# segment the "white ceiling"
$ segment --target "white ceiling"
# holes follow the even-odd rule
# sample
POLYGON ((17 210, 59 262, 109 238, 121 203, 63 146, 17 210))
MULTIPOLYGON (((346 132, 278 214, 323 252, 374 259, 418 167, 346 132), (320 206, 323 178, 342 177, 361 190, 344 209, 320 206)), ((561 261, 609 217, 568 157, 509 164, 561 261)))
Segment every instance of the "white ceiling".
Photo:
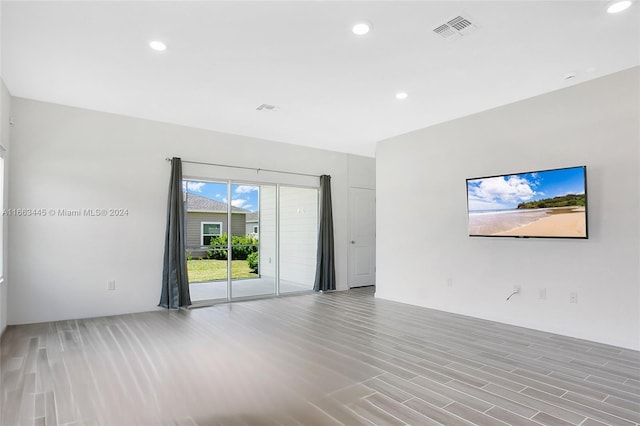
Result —
POLYGON ((617 15, 606 14, 607 1, 483 1, 367 2, 361 1, 233 2, 2 1, 2 77, 12 95, 97 110, 307 146, 371 156, 375 155, 375 142, 427 126, 572 85, 640 64, 640 3, 617 15), (441 39, 432 29, 461 13, 480 28, 454 41, 441 39), (351 25, 363 19, 374 25, 367 37, 351 34, 351 25), (149 49, 148 43, 156 38, 165 42, 169 48, 162 54, 149 49), (263 102, 280 107, 276 112, 256 111, 263 102), (397 91, 406 91, 410 96, 403 102, 394 98, 397 91), (576 78, 565 80, 566 73, 576 72, 576 78))

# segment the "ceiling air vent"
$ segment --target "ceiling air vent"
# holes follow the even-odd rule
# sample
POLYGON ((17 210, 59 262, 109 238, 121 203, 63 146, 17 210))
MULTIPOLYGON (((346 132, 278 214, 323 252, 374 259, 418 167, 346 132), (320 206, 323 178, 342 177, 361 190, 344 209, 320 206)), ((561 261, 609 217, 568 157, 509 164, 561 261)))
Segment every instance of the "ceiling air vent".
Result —
POLYGON ((277 106, 266 104, 262 104, 256 108, 256 110, 261 111, 277 111, 279 108, 277 106))
POLYGON ((447 21, 447 22, 436 27, 433 31, 445 39, 456 39, 461 36, 466 35, 474 31, 478 27, 468 19, 461 16, 457 16, 447 21))

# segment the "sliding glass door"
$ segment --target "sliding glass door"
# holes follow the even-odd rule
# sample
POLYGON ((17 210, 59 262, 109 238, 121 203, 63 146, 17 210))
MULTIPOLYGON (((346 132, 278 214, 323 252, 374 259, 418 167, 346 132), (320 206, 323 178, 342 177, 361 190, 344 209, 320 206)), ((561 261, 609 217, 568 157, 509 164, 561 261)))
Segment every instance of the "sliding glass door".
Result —
POLYGON ((280 186, 280 214, 279 219, 280 255, 279 259, 280 269, 280 293, 288 293, 300 291, 309 291, 313 289, 317 257, 318 207, 318 190, 314 188, 280 186))
POLYGON ((217 182, 194 180, 184 180, 185 196, 187 253, 191 300, 195 303, 210 303, 312 290, 315 273, 318 220, 318 189, 313 188, 246 182, 217 182))
POLYGON ((227 255, 228 211, 226 202, 227 196, 227 183, 186 180, 183 185, 185 199, 187 270, 190 286, 190 293, 192 302, 197 302, 205 300, 220 301, 228 299, 228 278, 227 255))
POLYGON ((276 239, 275 219, 276 213, 276 186, 272 185, 246 184, 239 184, 231 183, 232 234, 230 243, 232 256, 231 298, 235 299, 240 298, 272 295, 276 293, 276 275, 275 271, 276 239), (233 273, 234 267, 238 271, 242 269, 246 272, 242 274, 233 273))

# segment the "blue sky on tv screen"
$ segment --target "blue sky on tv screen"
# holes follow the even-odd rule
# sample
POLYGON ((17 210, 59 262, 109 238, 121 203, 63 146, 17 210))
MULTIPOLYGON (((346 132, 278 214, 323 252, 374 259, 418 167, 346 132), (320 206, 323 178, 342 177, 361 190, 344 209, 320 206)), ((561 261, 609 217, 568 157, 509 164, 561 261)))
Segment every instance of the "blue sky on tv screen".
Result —
MULTIPOLYGON (((188 193, 204 197, 228 204, 227 183, 216 183, 196 181, 185 181, 186 189, 188 193)), ((242 208, 251 211, 257 211, 259 208, 259 187, 250 185, 232 184, 232 191, 231 204, 236 207, 242 208)))
POLYGON ((556 197, 571 194, 585 194, 584 167, 578 167, 574 168, 560 169, 529 173, 506 175, 496 177, 472 179, 467 181, 468 206, 470 212, 476 211, 503 210, 515 209, 520 203, 556 197))

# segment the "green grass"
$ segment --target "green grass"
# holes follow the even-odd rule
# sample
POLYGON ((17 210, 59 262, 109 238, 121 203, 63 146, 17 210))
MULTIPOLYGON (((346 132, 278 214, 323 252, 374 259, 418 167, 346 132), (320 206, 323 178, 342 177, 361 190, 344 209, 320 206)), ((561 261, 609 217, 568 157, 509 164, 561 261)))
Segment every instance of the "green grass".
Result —
MULTIPOLYGON (((211 259, 195 260, 187 260, 187 270, 190 283, 218 280, 226 280, 227 276, 227 260, 215 260, 211 259)), ((232 260, 232 279, 245 278, 257 278, 259 274, 252 273, 246 260, 232 260)))

